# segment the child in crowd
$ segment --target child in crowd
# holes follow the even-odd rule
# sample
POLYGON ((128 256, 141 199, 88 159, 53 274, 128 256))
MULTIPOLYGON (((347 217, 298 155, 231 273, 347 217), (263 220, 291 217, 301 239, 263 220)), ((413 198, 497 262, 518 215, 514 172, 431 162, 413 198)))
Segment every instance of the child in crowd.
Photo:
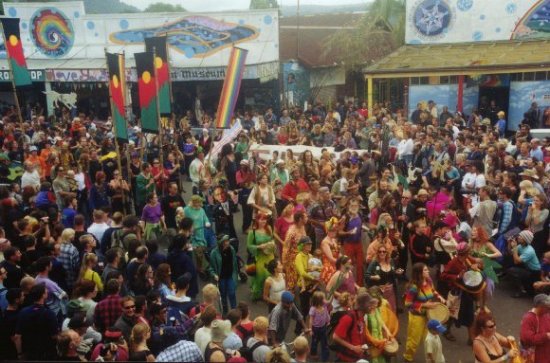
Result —
POLYGON ((322 261, 322 253, 321 249, 317 248, 309 259, 308 262, 308 273, 316 279, 320 279, 320 274, 322 270, 323 266, 322 261))
POLYGON ((440 335, 446 332, 446 328, 442 325, 440 321, 433 319, 429 320, 427 325, 428 331, 427 335, 425 339, 425 345, 426 363, 445 363, 440 335))
POLYGON ((308 327, 312 332, 311 355, 313 360, 317 358, 317 347, 319 343, 321 346, 321 357, 320 361, 328 361, 329 355, 327 334, 328 326, 330 322, 330 318, 328 310, 324 292, 320 291, 316 291, 313 295, 311 300, 312 304, 309 311, 308 323, 308 327))

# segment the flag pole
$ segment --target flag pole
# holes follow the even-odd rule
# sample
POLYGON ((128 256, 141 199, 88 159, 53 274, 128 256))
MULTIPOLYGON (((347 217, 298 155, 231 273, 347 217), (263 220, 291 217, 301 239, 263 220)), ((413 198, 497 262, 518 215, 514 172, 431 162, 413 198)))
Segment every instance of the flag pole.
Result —
MULTIPOLYGON (((118 142, 117 133, 115 114, 115 110, 113 100, 110 84, 111 75, 109 73, 109 80, 107 86, 108 86, 110 106, 111 110, 112 125, 114 133, 114 140, 116 152, 117 163, 117 167, 121 176, 122 176, 122 166, 121 159, 120 150, 118 142)), ((122 192, 122 196, 123 212, 126 216, 126 200, 125 191, 121 184, 122 192)), ((107 59, 107 49, 105 46, 104 50, 105 56, 106 61, 107 59)), ((119 80, 120 87, 122 87, 123 81, 119 80)), ((125 74, 121 74, 121 77, 125 77, 125 74)), ((124 52, 123 54, 123 60, 124 58, 124 52)), ((108 71, 109 67, 107 66, 108 71)), ((120 72, 120 66, 119 69, 120 72)), ((130 176, 127 177, 130 178, 130 176)), ((124 180, 124 178, 121 179, 124 180)))
POLYGON ((157 115, 159 127, 159 132, 158 136, 159 140, 159 157, 161 172, 162 192, 162 196, 166 195, 165 194, 164 169, 163 141, 163 126, 161 120, 160 107, 159 92, 159 88, 157 74, 157 69, 155 64, 156 58, 156 47, 153 47, 153 67, 155 83, 156 93, 156 97, 155 97, 157 109, 157 115))
MULTIPOLYGON (((18 116, 19 119, 20 127, 23 128, 23 123, 24 121, 22 115, 16 88, 13 70, 11 61, 9 57, 7 57, 11 81, 14 98, 15 103, 18 116)), ((2 23, 0 21, 0 30, 3 35, 4 33, 4 38, 5 38, 5 34, 2 23)), ((6 43, 10 40, 4 39, 5 44, 6 43)), ((6 52, 8 48, 6 46, 6 52)))

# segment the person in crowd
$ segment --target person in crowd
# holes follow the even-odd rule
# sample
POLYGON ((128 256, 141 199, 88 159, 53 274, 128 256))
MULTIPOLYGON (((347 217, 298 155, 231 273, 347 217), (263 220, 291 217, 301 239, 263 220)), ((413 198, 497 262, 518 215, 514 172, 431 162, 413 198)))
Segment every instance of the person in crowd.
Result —
POLYGON ((445 363, 445 358, 443 354, 443 349, 440 337, 440 334, 444 334, 446 332, 446 328, 438 320, 434 319, 430 319, 427 326, 428 330, 426 338, 424 342, 426 361, 428 363, 445 363))
POLYGON ((129 355, 129 361, 146 362, 154 362, 155 358, 147 346, 147 341, 151 336, 151 329, 146 325, 142 323, 138 323, 132 327, 129 345, 130 350, 129 355))
POLYGON ((408 310, 408 320, 406 346, 403 356, 404 361, 409 362, 414 361, 414 357, 418 346, 425 337, 427 330, 427 325, 426 310, 435 308, 438 302, 445 303, 446 300, 436 291, 432 282, 429 269, 424 263, 418 262, 413 265, 411 276, 411 282, 405 296, 405 306, 408 310))
POLYGON ((247 248, 250 254, 254 257, 255 265, 255 277, 254 275, 251 282, 252 298, 255 300, 262 298, 264 283, 269 275, 265 265, 274 258, 275 248, 275 244, 272 230, 268 223, 268 216, 263 213, 258 213, 254 225, 248 234, 247 241, 247 248))
POLYGON ((475 338, 473 342, 473 351, 476 362, 487 363, 497 361, 501 361, 505 362, 518 356, 519 352, 515 343, 515 338, 512 336, 505 337, 496 331, 496 320, 488 313, 479 313, 475 322, 475 338), (505 348, 510 350, 507 353, 505 348))
POLYGON ((266 279, 264 283, 263 296, 263 300, 267 303, 268 307, 268 312, 271 312, 273 309, 281 300, 282 293, 286 290, 286 283, 285 279, 284 268, 282 262, 276 258, 274 258, 266 264, 266 268, 271 275, 266 279))
POLYGON ((306 235, 306 225, 308 221, 307 214, 302 211, 299 211, 294 214, 294 224, 288 229, 287 236, 283 244, 283 251, 281 259, 285 268, 285 273, 287 288, 291 291, 293 291, 298 281, 297 273, 294 262, 298 253, 298 243, 300 239, 306 235))
POLYGON ((136 325, 136 309, 135 300, 132 296, 127 296, 122 298, 121 302, 122 314, 118 318, 114 324, 114 327, 119 328, 127 342, 130 342, 130 339, 134 325, 136 325))
POLYGON ((82 263, 78 277, 77 281, 86 280, 92 281, 96 286, 100 295, 103 291, 104 287, 101 277, 95 270, 98 264, 98 257, 93 253, 88 253, 83 256, 82 263))
POLYGON ((211 305, 205 308, 201 313, 199 318, 203 326, 197 330, 195 334, 194 341, 199 348, 203 356, 208 345, 212 338, 212 332, 211 325, 216 318, 217 313, 215 308, 211 305))
POLYGON ((224 234, 218 242, 217 246, 212 251, 210 255, 210 265, 211 273, 218 284, 220 290, 223 314, 225 315, 228 311, 228 301, 231 309, 235 309, 237 304, 236 297, 236 291, 238 280, 238 273, 239 271, 236 253, 230 242, 230 237, 224 234))
POLYGON ((290 324, 291 320, 295 320, 305 334, 310 334, 311 330, 307 326, 303 316, 294 303, 294 295, 289 291, 284 291, 281 297, 281 302, 275 306, 269 315, 269 326, 268 330, 270 343, 275 347, 280 345, 284 340, 290 324))
POLYGON ((45 284, 36 284, 31 289, 28 296, 32 304, 22 309, 19 314, 14 336, 14 340, 17 351, 18 358, 31 361, 36 360, 55 360, 57 356, 55 348, 56 346, 56 337, 59 332, 59 326, 57 318, 54 312, 45 305, 48 297, 48 291, 45 284))
POLYGON ((396 297, 397 285, 397 277, 403 273, 403 269, 396 268, 389 254, 386 246, 380 245, 376 251, 376 255, 368 266, 366 273, 366 286, 379 286, 383 293, 384 298, 388 301, 393 311, 397 312, 397 301, 396 297))
POLYGON ((534 292, 533 287, 533 283, 539 280, 541 267, 535 251, 531 245, 534 236, 532 232, 528 230, 523 230, 508 243, 512 253, 508 257, 508 263, 505 262, 505 266, 509 266, 507 273, 513 280, 518 289, 516 291, 512 297, 521 297, 534 292))
POLYGON ((546 361, 550 352, 550 302, 550 296, 546 294, 537 294, 533 300, 533 308, 524 314, 521 320, 520 337, 521 347, 529 352, 530 358, 534 363, 541 363, 546 361))
POLYGON ((344 220, 342 224, 344 226, 338 233, 343 241, 343 249, 346 255, 350 257, 355 268, 355 275, 357 278, 357 283, 363 286, 364 266, 363 262, 365 257, 364 255, 362 241, 362 218, 359 213, 359 207, 360 203, 356 198, 349 201, 347 208, 347 212, 344 217, 344 220))
POLYGON ((143 208, 141 216, 141 220, 144 225, 144 236, 145 240, 149 240, 159 238, 166 229, 167 227, 165 223, 164 215, 159 201, 157 195, 153 193, 147 196, 146 203, 143 208))

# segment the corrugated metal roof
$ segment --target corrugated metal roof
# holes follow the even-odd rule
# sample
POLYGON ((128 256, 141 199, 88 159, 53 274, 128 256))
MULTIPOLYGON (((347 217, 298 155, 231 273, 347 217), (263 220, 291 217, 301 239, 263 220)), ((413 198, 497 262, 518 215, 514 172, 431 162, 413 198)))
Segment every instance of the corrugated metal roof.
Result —
POLYGON ((406 45, 401 47, 394 52, 372 65, 363 70, 365 74, 379 77, 383 75, 425 75, 437 73, 460 74, 466 70, 470 72, 516 72, 529 70, 533 71, 550 69, 550 40, 531 40, 529 41, 509 41, 427 45, 406 45))

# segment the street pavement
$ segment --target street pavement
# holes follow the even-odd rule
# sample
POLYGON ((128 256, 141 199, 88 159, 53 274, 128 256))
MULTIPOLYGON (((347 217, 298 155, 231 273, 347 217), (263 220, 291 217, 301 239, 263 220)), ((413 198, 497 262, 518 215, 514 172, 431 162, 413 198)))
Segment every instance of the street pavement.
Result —
MULTIPOLYGON (((495 290, 493 298, 486 303, 496 319, 497 331, 504 336, 512 335, 519 339, 519 332, 520 322, 523 314, 531 308, 531 298, 512 299, 511 295, 514 291, 509 281, 504 277, 495 290)), ((455 342, 451 342, 442 337, 443 349, 447 363, 469 363, 474 362, 472 347, 467 345, 468 334, 466 327, 458 328, 452 328, 453 334, 457 338, 455 342)), ((248 283, 239 283, 237 290, 237 301, 245 301, 250 305, 251 319, 261 315, 268 316, 267 305, 261 301, 252 302, 250 295, 249 279, 248 283)), ((392 362, 402 362, 402 355, 406 339, 407 315, 406 311, 399 315, 399 327, 398 340, 401 345, 397 356, 392 362)), ((241 233, 242 215, 240 211, 234 215, 234 222, 240 240, 239 254, 246 259, 246 236, 241 233)), ((184 189, 188 192, 183 194, 186 204, 191 196, 191 188, 190 183, 184 183, 184 189)), ((416 353, 415 362, 425 362, 423 346, 416 353)), ((290 342, 295 337, 292 323, 286 341, 290 342)), ((404 284, 400 283, 398 290, 399 297, 403 295, 404 284)), ((398 297, 399 306, 403 306, 403 299, 398 297)), ((407 274, 410 276, 410 266, 407 274)), ((201 286, 205 283, 201 282, 201 286)))

